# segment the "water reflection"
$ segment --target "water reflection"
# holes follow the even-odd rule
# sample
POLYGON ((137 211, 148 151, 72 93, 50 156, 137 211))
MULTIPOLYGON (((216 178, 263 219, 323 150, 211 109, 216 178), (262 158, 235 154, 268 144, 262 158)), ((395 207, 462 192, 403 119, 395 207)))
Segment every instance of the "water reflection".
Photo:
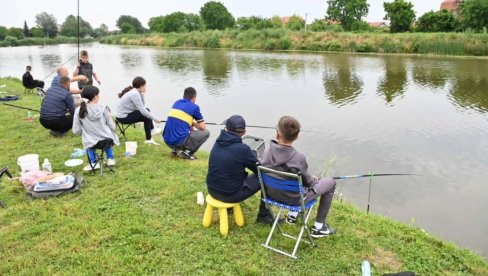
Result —
POLYGON ((155 55, 154 59, 157 65, 162 68, 169 71, 179 73, 187 73, 197 71, 201 69, 199 52, 195 53, 195 52, 186 51, 180 52, 166 51, 155 55))
POLYGON ((447 62, 431 60, 417 60, 413 65, 412 72, 412 76, 415 83, 419 85, 424 86, 431 89, 439 89, 444 87, 448 81, 452 74, 450 68, 453 66, 447 62))
POLYGON ((326 56, 325 63, 325 70, 323 74, 323 83, 325 96, 327 97, 332 104, 340 106, 350 103, 354 103, 361 92, 363 85, 363 81, 357 76, 354 64, 351 64, 350 58, 344 55, 336 55, 332 56, 326 56))
POLYGON ((121 63, 124 67, 133 69, 137 67, 141 67, 143 63, 143 59, 142 55, 135 52, 124 52, 122 53, 121 54, 121 63))
MULTIPOLYGON (((45 71, 51 71, 58 66, 63 63, 60 56, 57 54, 44 54, 46 55, 41 55, 41 62, 43 67, 45 71)), ((68 70, 71 72, 72 69, 68 70)))
MULTIPOLYGON (((456 79, 450 92, 449 98, 454 101, 455 105, 465 108, 472 109, 482 112, 488 112, 488 79, 485 74, 465 74, 461 73, 455 77, 456 79)), ((479 71, 482 72, 488 72, 486 71, 479 71)))
POLYGON ((231 62, 228 51, 216 50, 207 50, 203 52, 202 58, 203 74, 205 84, 210 94, 216 95, 220 95, 222 88, 227 86, 229 72, 231 71, 231 62))
POLYGON ((404 58, 396 57, 384 57, 384 63, 385 73, 384 78, 380 80, 380 84, 378 86, 378 91, 379 95, 384 96, 386 102, 391 103, 394 99, 403 95, 405 91, 405 87, 407 82, 407 71, 405 62, 404 58))

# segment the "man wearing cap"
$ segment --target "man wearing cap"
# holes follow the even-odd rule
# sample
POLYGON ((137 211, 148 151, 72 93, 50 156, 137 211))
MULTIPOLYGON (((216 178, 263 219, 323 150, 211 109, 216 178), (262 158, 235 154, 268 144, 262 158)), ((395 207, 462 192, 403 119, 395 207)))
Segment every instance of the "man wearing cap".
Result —
MULTIPOLYGON (((236 203, 241 202, 250 197, 260 190, 260 186, 257 174, 257 157, 250 147, 242 142, 242 137, 246 132, 246 124, 244 118, 238 115, 234 115, 225 121, 225 127, 221 132, 214 145, 211 151, 209 159, 209 166, 206 181, 209 194, 214 198, 220 201, 228 203, 236 203), (252 171, 254 174, 247 175, 246 168, 252 171)), ((263 202, 261 202, 257 219, 257 222, 269 223, 272 222, 272 218, 263 202)))
POLYGON ((200 110, 199 106, 195 104, 197 92, 193 87, 189 87, 184 90, 183 99, 177 100, 173 105, 168 116, 163 133, 163 138, 165 142, 172 150, 172 154, 176 157, 179 153, 184 158, 190 160, 196 159, 194 154, 209 137, 210 133, 206 128, 205 122, 200 110))

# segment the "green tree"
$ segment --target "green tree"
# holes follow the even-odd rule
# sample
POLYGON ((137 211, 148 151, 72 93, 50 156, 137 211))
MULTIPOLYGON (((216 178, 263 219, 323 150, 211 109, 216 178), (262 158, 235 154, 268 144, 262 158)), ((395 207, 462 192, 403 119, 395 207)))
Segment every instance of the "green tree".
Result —
MULTIPOLYGON (((77 37, 78 35, 78 18, 72 15, 69 15, 64 22, 61 27, 61 29, 60 34, 64 36, 73 37, 77 37)), ((93 30, 90 24, 86 21, 84 21, 80 16, 80 28, 79 33, 80 37, 90 36, 93 30)))
POLYGON ((267 28, 272 28, 273 26, 270 19, 265 18, 257 16, 251 16, 249 17, 239 17, 236 22, 236 25, 242 30, 255 29, 259 30, 267 28))
POLYGON ((42 29, 43 33, 43 35, 52 38, 56 36, 58 32, 57 27, 57 22, 56 18, 52 15, 45 12, 40 13, 35 16, 37 26, 42 29))
POLYGON ((101 24, 100 27, 93 29, 92 35, 97 38, 100 37, 108 35, 109 31, 107 26, 105 24, 101 24))
POLYGON ((465 0, 460 9, 460 13, 462 22, 465 28, 474 29, 472 30, 480 31, 484 29, 488 29, 488 0, 465 0))
POLYGON ((30 30, 30 32, 33 38, 34 37, 44 37, 44 34, 42 29, 41 28, 33 27, 30 30))
POLYGON ((27 21, 24 21, 23 32, 23 37, 30 37, 31 35, 30 31, 26 22, 27 21))
POLYGON ((273 28, 282 28, 284 25, 282 18, 278 16, 274 16, 269 20, 272 27, 273 28))
POLYGON ((123 22, 120 28, 122 33, 127 34, 133 34, 137 33, 137 31, 135 27, 129 23, 127 22, 123 22))
POLYGON ((418 18, 416 30, 420 32, 452 32, 456 30, 458 26, 458 21, 456 17, 453 13, 449 11, 444 9, 445 10, 435 12, 433 11, 428 12, 418 18))
POLYGON ((182 12, 177 12, 164 16, 154 17, 150 19, 148 24, 151 31, 167 33, 172 32, 186 32, 201 29, 203 24, 199 16, 195 14, 186 14, 182 12))
POLYGON ((299 30, 303 29, 304 27, 305 22, 303 18, 299 16, 295 15, 294 15, 290 17, 288 23, 287 21, 286 27, 292 30, 298 31, 299 30))
POLYGON ((205 3, 203 7, 200 10, 200 15, 205 25, 206 29, 217 29, 222 30, 226 28, 234 27, 235 20, 233 16, 229 13, 227 9, 222 3, 213 1, 208 1, 210 2, 205 3))
POLYGON ((122 32, 123 33, 128 33, 123 31, 125 30, 126 31, 130 30, 132 34, 133 33, 144 33, 146 30, 142 25, 140 21, 136 18, 128 15, 123 15, 118 18, 116 25, 122 32), (131 29, 127 26, 123 27, 124 23, 128 24, 129 25, 133 27, 131 29))
POLYGON ((18 38, 22 38, 23 34, 22 36, 23 30, 20 28, 12 27, 8 29, 8 31, 7 35, 10 36, 14 37, 18 39, 18 38))
POLYGON ((366 0, 328 0, 327 18, 331 20, 339 21, 345 30, 353 30, 356 22, 361 21, 361 18, 367 15, 369 9, 369 5, 366 0))
POLYGON ((403 0, 395 0, 390 3, 385 2, 384 5, 383 3, 386 14, 384 18, 386 20, 390 20, 390 32, 394 33, 401 32, 406 32, 411 30, 412 24, 416 18, 415 12, 413 9, 413 5, 411 2, 407 2, 403 0))
POLYGON ((4 40, 7 35, 8 31, 6 27, 2 26, 0 26, 0 40, 4 40))

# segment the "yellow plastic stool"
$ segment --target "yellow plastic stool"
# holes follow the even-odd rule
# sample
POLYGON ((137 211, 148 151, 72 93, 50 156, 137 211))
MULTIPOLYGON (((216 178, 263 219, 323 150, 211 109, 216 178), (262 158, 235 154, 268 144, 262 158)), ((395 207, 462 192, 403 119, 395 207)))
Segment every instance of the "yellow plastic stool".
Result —
POLYGON ((209 194, 206 198, 207 205, 203 219, 203 227, 209 227, 212 222, 213 212, 214 208, 218 208, 219 217, 220 223, 220 233, 225 236, 227 236, 229 227, 227 209, 229 208, 233 208, 234 215, 235 221, 238 226, 244 226, 244 219, 241 208, 239 203, 226 203, 219 201, 215 199, 209 194))

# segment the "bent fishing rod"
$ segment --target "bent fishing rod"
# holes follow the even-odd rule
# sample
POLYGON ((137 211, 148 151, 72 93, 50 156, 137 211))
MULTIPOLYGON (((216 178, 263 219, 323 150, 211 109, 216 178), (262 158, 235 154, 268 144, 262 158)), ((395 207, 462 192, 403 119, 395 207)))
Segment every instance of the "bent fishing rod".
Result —
MULTIPOLYGON (((256 128, 267 129, 271 129, 276 130, 276 127, 265 126, 255 125, 247 125, 246 123, 246 128, 256 128)), ((205 124, 210 125, 221 126, 225 126, 225 123, 221 123, 205 122, 205 124)), ((300 132, 311 132, 313 131, 307 130, 300 130, 300 132)), ((164 120, 161 120, 162 123, 166 123, 168 121, 164 120)))
POLYGON ((15 105, 6 103, 2 103, 5 105, 18 108, 22 109, 26 109, 27 110, 36 112, 40 113, 40 111, 38 110, 25 107, 15 105))

